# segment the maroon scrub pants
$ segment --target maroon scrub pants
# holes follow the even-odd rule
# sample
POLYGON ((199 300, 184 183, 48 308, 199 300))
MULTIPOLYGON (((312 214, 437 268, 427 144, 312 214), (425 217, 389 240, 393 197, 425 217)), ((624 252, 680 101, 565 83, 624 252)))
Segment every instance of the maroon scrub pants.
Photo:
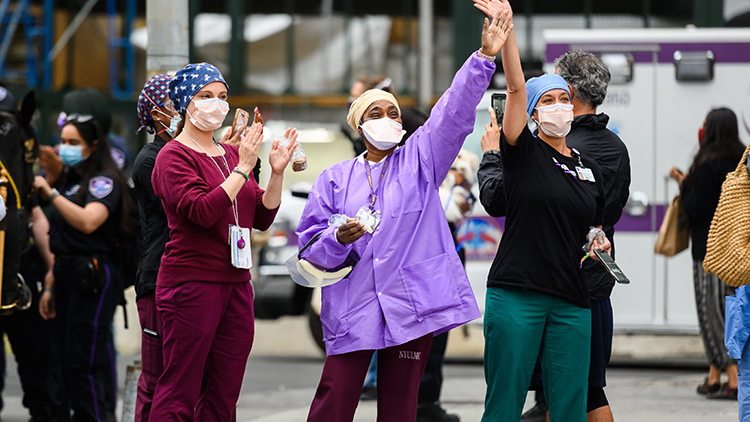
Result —
POLYGON ((248 357, 252 346, 254 334, 253 293, 250 282, 236 283, 187 282, 175 287, 157 287, 156 294, 157 307, 162 319, 164 336, 163 341, 164 371, 157 383, 150 417, 152 421, 166 422, 179 421, 223 422, 235 420, 235 412, 248 357))
POLYGON ((135 422, 148 422, 156 384, 163 371, 163 361, 162 344, 163 334, 161 317, 157 311, 155 292, 140 297, 136 302, 142 333, 141 359, 142 363, 142 372, 138 381, 135 417, 135 422))
MULTIPOLYGON (((416 420, 417 402, 419 385, 426 365, 434 335, 430 334, 401 345, 378 350, 377 379, 377 422, 400 422, 416 420)), ((363 350, 344 354, 327 356, 320 382, 308 416, 308 422, 351 422, 354 416, 370 361, 374 350, 363 350)))

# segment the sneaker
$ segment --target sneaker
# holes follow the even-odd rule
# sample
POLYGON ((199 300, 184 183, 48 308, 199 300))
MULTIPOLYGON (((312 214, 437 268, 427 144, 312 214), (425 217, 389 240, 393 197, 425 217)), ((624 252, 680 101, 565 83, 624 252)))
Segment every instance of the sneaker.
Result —
POLYGON ((709 393, 705 396, 709 399, 713 399, 732 400, 737 401, 737 388, 733 388, 729 387, 728 383, 724 383, 718 392, 709 393))
POLYGON ((417 415, 416 422, 459 422, 460 420, 459 416, 455 414, 449 414, 442 408, 439 402, 433 402, 435 403, 423 404, 418 405, 417 410, 417 415))
POLYGON ((362 388, 362 392, 360 398, 361 401, 373 401, 377 400, 377 387, 375 386, 365 386, 362 388))
POLYGON ((721 388, 721 383, 709 384, 708 382, 708 378, 706 378, 703 384, 697 387, 696 392, 700 395, 704 395, 718 393, 721 388))
POLYGON ((521 420, 531 422, 546 422, 546 416, 548 409, 547 404, 537 402, 534 407, 530 409, 521 416, 521 420))

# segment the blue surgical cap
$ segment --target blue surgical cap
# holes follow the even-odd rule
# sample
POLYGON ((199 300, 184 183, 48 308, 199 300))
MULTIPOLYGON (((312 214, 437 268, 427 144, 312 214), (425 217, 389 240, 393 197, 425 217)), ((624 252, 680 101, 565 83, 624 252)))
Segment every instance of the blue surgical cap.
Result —
POLYGON ((173 79, 169 84, 170 91, 169 95, 175 109, 180 115, 182 115, 195 94, 199 92, 203 87, 213 82, 222 82, 228 89, 228 85, 220 71, 213 65, 204 62, 199 64, 189 64, 184 68, 178 71, 173 79))
POLYGON ((570 97, 570 94, 567 82, 560 76, 555 74, 544 74, 544 75, 530 79, 526 82, 527 98, 527 112, 529 117, 532 115, 537 103, 543 94, 554 89, 564 89, 570 97))

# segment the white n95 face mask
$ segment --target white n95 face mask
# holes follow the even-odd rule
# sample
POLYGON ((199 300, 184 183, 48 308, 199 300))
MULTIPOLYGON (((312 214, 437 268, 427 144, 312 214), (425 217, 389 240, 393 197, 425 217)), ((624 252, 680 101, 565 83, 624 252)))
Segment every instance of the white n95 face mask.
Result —
POLYGON ((389 118, 384 118, 369 120, 361 125, 362 131, 368 141, 378 150, 385 151, 395 147, 403 138, 406 132, 399 123, 389 118))
POLYGON ((538 115, 538 124, 541 130, 550 137, 559 138, 565 137, 570 131, 572 122, 574 118, 573 105, 569 104, 556 103, 548 106, 537 107, 538 115))

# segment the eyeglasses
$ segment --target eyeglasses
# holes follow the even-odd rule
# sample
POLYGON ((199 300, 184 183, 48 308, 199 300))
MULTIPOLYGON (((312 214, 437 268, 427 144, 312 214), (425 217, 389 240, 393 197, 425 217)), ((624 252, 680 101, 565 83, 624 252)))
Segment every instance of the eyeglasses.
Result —
POLYGON ((74 122, 81 123, 85 123, 93 119, 93 115, 86 115, 74 113, 65 117, 66 123, 74 122))

